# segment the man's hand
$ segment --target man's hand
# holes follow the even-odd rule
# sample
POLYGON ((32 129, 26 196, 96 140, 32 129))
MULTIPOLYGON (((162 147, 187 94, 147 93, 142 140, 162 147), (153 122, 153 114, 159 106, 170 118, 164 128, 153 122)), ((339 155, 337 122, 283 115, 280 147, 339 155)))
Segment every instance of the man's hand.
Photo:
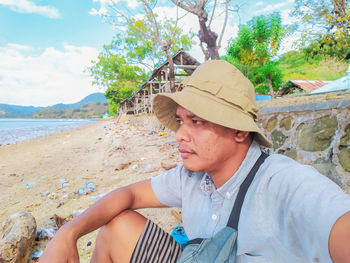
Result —
POLYGON ((129 209, 132 210, 148 207, 166 207, 157 198, 153 192, 150 179, 143 181, 126 186, 115 190, 102 198, 77 217, 62 226, 48 245, 44 253, 40 259, 40 263, 46 263, 50 262, 59 263, 79 263, 79 257, 76 243, 79 238, 95 230, 104 225, 114 218, 122 212, 129 209))
POLYGON ((76 240, 70 233, 69 226, 67 224, 61 227, 59 231, 55 234, 54 238, 49 242, 43 254, 40 258, 39 263, 79 263, 79 256, 76 244, 76 240))

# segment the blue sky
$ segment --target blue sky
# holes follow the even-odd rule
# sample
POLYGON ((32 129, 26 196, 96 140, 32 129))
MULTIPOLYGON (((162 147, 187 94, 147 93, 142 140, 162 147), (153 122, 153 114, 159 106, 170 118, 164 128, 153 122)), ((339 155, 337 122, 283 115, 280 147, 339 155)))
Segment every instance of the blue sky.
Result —
MULTIPOLYGON (((108 44, 117 30, 110 24, 104 21, 98 14, 107 12, 104 5, 110 1, 115 1, 127 8, 133 14, 137 15, 137 0, 123 1, 117 0, 0 0, 0 103, 20 105, 46 106, 58 103, 73 103, 94 92, 101 92, 105 90, 91 85, 92 80, 85 70, 97 56, 104 44, 108 44)), ((241 23, 245 23, 254 16, 279 11, 281 12, 283 23, 288 24, 292 21, 288 14, 293 7, 293 0, 277 1, 265 1, 241 0, 235 2, 241 5, 240 12, 241 23)), ((237 14, 232 14, 222 44, 221 55, 223 52, 228 39, 237 34, 239 20, 237 14)), ((175 9, 169 1, 162 0, 157 10, 160 17, 175 14, 175 9)), ((179 25, 185 30, 189 30, 189 24, 194 33, 198 30, 198 20, 194 17, 188 14, 179 25)), ((197 45, 189 52, 199 60, 203 60, 202 53, 197 45)), ((222 18, 218 17, 213 25, 213 30, 220 31, 222 18)), ((288 51, 291 47, 291 40, 287 39, 282 48, 288 51)))

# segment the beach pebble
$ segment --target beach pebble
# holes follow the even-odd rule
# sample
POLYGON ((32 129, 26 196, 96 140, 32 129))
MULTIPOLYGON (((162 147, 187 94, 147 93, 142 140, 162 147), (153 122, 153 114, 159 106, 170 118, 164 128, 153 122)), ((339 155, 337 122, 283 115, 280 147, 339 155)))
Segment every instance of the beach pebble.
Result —
POLYGON ((122 170, 128 167, 131 163, 132 162, 128 162, 126 163, 122 163, 117 165, 115 169, 115 171, 122 170))
POLYGON ((14 173, 9 175, 10 176, 16 177, 18 175, 14 173))
POLYGON ((136 170, 139 166, 138 164, 134 164, 132 167, 132 169, 136 170))

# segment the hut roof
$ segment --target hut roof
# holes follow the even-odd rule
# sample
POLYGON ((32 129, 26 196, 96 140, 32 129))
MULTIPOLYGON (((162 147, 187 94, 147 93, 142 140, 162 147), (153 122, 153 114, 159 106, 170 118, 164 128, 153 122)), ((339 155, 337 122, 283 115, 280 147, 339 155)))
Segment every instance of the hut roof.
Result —
POLYGON ((295 86, 299 88, 308 92, 310 92, 319 88, 329 83, 329 81, 315 80, 290 80, 291 83, 295 86))
MULTIPOLYGON (((181 49, 172 56, 175 68, 182 68, 187 74, 191 75, 197 66, 201 65, 200 64, 196 59, 191 56, 181 48, 181 49)), ((141 84, 139 88, 130 98, 126 99, 127 100, 131 101, 136 94, 141 90, 146 87, 149 81, 153 80, 161 70, 169 64, 168 60, 167 60, 160 64, 161 65, 154 69, 152 73, 148 79, 142 84, 141 84)), ((121 102, 122 104, 125 100, 121 102)))

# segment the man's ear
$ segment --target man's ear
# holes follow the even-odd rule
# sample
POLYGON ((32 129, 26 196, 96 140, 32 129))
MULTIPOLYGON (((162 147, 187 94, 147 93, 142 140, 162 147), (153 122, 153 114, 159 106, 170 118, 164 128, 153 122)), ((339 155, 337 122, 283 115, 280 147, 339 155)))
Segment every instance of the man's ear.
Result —
POLYGON ((237 143, 241 143, 247 140, 247 139, 251 139, 250 132, 246 131, 234 130, 234 139, 237 143))

